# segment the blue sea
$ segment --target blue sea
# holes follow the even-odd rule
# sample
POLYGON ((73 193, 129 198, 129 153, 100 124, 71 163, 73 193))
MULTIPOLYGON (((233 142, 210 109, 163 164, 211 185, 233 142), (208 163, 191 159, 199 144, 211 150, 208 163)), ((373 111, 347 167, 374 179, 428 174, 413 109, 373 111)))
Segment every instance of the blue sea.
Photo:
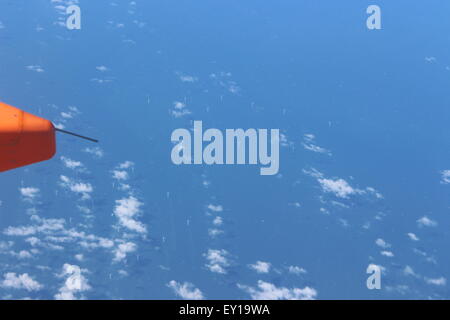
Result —
POLYGON ((53 159, 0 174, 0 299, 449 299, 450 273, 450 38, 449 1, 370 1, 282 0, 278 1, 134 0, 1 0, 0 5, 0 101, 52 121, 56 127, 98 139, 98 144, 57 133, 57 153, 53 159), (173 164, 171 133, 181 127, 193 133, 194 121, 202 121, 204 129, 279 129, 279 171, 273 175, 260 175, 260 165, 173 164), (381 29, 368 29, 368 6, 377 5, 380 10, 381 29), (79 8, 80 28, 68 29, 68 7, 79 8), (379 269, 380 288, 367 286, 369 265, 379 269))

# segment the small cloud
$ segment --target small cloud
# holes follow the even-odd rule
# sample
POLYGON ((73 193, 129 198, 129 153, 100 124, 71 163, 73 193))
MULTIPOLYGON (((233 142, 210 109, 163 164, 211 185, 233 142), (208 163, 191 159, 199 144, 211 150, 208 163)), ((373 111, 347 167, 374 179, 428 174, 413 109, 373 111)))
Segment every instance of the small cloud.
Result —
POLYGON ((84 259, 84 258, 83 254, 77 254, 74 256, 76 260, 81 261, 85 260, 84 259))
POLYGON ((380 238, 375 241, 376 245, 377 245, 382 248, 387 249, 385 248, 389 248, 392 246, 384 240, 380 238))
POLYGON ((21 251, 17 253, 15 252, 11 252, 11 254, 19 259, 28 259, 32 258, 32 253, 29 251, 25 250, 21 250, 21 251))
POLYGON ((410 239, 414 241, 419 241, 419 238, 413 233, 407 233, 407 235, 409 238, 410 239))
POLYGON ((177 73, 178 77, 179 77, 180 81, 189 83, 193 83, 198 81, 198 78, 190 75, 180 74, 182 73, 177 73))
POLYGON ((283 133, 280 133, 280 145, 283 147, 294 147, 294 143, 288 139, 287 135, 283 133))
POLYGON ((223 207, 221 205, 217 205, 209 204, 207 207, 207 209, 211 211, 216 213, 221 212, 223 211, 223 207))
POLYGON ((105 66, 101 65, 103 66, 97 66, 96 69, 97 70, 101 72, 105 72, 110 70, 105 66))
POLYGON ((0 287, 7 288, 20 289, 24 289, 28 291, 37 291, 43 288, 43 286, 32 278, 26 273, 19 275, 15 273, 9 272, 11 273, 5 273, 4 276, 4 280, 0 282, 0 287))
POLYGON ((438 278, 425 278, 426 283, 438 286, 445 286, 446 284, 446 278, 442 277, 438 278))
POLYGON ((228 273, 226 269, 230 264, 228 260, 229 253, 227 251, 223 249, 219 250, 209 249, 207 253, 205 254, 204 255, 208 261, 209 262, 205 265, 210 271, 214 273, 224 274, 228 273))
POLYGON ((113 179, 120 180, 128 180, 129 176, 127 171, 115 170, 113 170, 113 179))
POLYGON ((82 200, 85 200, 90 199, 90 195, 93 191, 93 187, 88 183, 76 182, 66 176, 62 175, 60 177, 61 183, 60 181, 61 186, 68 189, 73 192, 81 195, 82 196, 82 200))
POLYGON ((203 300, 204 296, 202 292, 192 284, 188 282, 180 283, 179 283, 174 280, 172 280, 166 285, 170 288, 175 292, 175 294, 183 299, 188 300, 203 300))
POLYGON ((433 220, 432 220, 426 216, 424 216, 416 221, 419 227, 435 227, 437 226, 437 222, 433 220))
POLYGON ((289 266, 288 268, 288 272, 292 274, 298 275, 302 274, 306 274, 307 272, 306 270, 300 267, 296 266, 289 266))
POLYGON ((31 202, 32 201, 39 195, 40 189, 32 187, 23 187, 25 188, 20 188, 19 190, 24 200, 31 202))
POLYGON ((317 295, 317 291, 314 289, 309 287, 301 288, 294 288, 290 289, 285 287, 276 287, 274 284, 260 280, 258 282, 257 288, 252 287, 239 284, 238 283, 238 287, 243 290, 250 294, 251 298, 254 300, 314 300, 317 295))
POLYGON ((303 169, 303 173, 308 175, 316 179, 322 188, 322 191, 326 193, 333 193, 336 197, 346 199, 353 195, 372 195, 379 199, 384 197, 372 187, 368 187, 363 190, 357 188, 353 188, 347 181, 341 178, 325 178, 324 174, 314 168, 308 169, 310 170, 303 169))
POLYGON ((132 231, 140 233, 146 233, 147 231, 145 226, 134 218, 141 212, 140 208, 144 204, 134 197, 130 196, 131 197, 121 199, 116 201, 116 205, 114 209, 114 214, 119 220, 120 225, 132 231))
POLYGON ((390 251, 381 251, 381 252, 380 254, 387 257, 394 257, 394 254, 390 251))
POLYGON ((441 171, 441 183, 446 184, 450 184, 450 170, 445 170, 441 171))
POLYGON ((124 260, 126 258, 127 254, 132 252, 136 251, 137 247, 135 243, 131 242, 123 242, 125 243, 120 243, 114 251, 115 256, 114 257, 114 261, 117 262, 124 260))
POLYGON ((133 167, 134 166, 134 162, 130 161, 124 161, 126 162, 120 163, 117 167, 117 168, 122 170, 124 169, 128 169, 133 167))
POLYGON ((254 264, 249 265, 250 268, 254 270, 258 273, 267 273, 270 271, 271 265, 270 263, 261 261, 258 261, 254 264))
POLYGON ((82 163, 80 161, 76 161, 66 157, 63 156, 60 158, 66 168, 73 169, 73 170, 77 169, 81 169, 84 167, 82 163))
POLYGON ((324 192, 331 193, 335 194, 337 197, 342 198, 347 198, 351 195, 361 193, 361 191, 357 189, 352 188, 344 179, 330 179, 329 179, 322 178, 317 180, 320 184, 324 192))
POLYGON ((330 151, 324 148, 317 146, 314 141, 315 140, 315 136, 312 134, 305 134, 304 137, 304 141, 302 144, 305 149, 313 152, 325 154, 330 156, 332 155, 330 151))
POLYGON ((179 101, 175 101, 173 104, 173 110, 172 108, 171 113, 175 118, 179 118, 183 116, 191 114, 191 111, 188 110, 185 103, 179 101))
POLYGON ((224 233, 222 230, 214 228, 208 230, 208 233, 210 237, 214 238, 224 233))
POLYGON ((111 78, 100 79, 98 78, 92 78, 91 81, 99 84, 103 84, 113 82, 113 79, 111 78))
POLYGON ((61 112, 60 114, 62 118, 67 119, 71 119, 75 116, 72 113, 68 112, 61 112))
POLYGON ((25 67, 27 68, 25 69, 32 71, 40 73, 43 73, 45 71, 41 66, 37 65, 30 65, 25 67))
POLYGON ((102 149, 98 147, 88 147, 84 149, 83 148, 83 152, 85 152, 93 155, 97 158, 102 158, 104 155, 104 153, 102 149))
POLYGON ((213 221, 213 224, 216 226, 220 226, 223 224, 223 220, 222 217, 218 216, 216 216, 213 221))

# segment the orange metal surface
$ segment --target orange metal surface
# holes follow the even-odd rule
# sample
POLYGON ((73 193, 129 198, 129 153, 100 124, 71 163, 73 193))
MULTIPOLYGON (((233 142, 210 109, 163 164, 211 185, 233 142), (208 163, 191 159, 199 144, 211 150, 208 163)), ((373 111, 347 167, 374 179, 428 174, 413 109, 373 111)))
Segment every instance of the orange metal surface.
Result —
POLYGON ((53 157, 56 151, 55 129, 52 123, 45 119, 38 117, 19 109, 0 102, 0 172, 47 160, 53 157))

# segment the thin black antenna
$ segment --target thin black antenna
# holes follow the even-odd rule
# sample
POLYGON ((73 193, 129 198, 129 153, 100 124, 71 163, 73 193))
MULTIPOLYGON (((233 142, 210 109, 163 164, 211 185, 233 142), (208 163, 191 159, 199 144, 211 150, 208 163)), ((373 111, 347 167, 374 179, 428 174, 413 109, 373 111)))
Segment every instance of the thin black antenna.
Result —
POLYGON ((78 137, 95 143, 98 143, 99 141, 95 139, 84 136, 71 132, 56 128, 55 127, 55 131, 70 135, 78 137))

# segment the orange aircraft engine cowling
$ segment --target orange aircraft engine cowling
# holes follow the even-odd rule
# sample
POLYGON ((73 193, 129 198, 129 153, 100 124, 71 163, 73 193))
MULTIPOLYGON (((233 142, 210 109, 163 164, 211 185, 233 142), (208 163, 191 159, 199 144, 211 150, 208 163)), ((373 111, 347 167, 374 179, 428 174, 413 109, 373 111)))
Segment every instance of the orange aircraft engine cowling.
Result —
POLYGON ((56 154, 55 128, 52 123, 47 120, 28 113, 22 110, 0 102, 0 172, 51 159, 56 154))

